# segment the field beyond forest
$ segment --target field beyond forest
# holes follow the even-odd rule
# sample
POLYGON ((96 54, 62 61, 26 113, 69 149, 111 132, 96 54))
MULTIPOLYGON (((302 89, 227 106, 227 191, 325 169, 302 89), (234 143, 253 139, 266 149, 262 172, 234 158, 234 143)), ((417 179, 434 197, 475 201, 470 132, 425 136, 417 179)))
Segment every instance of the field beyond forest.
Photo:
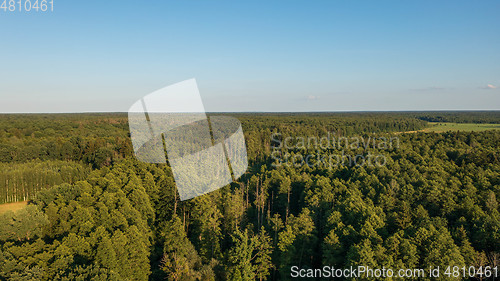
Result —
POLYGON ((500 130, 500 124, 487 124, 465 123, 437 123, 429 122, 429 127, 422 130, 424 132, 435 132, 458 131, 464 131, 468 132, 473 131, 498 130, 500 130))
MULTIPOLYGON (((127 115, 123 113, 71 114, 0 114, 0 280, 290 280, 290 267, 317 268, 328 265, 338 268, 365 265, 375 268, 426 268, 430 266, 491 267, 500 265, 500 111, 478 111, 474 112, 375 112, 353 113, 223 113, 240 119, 244 131, 249 163, 248 171, 237 181, 209 194, 180 202, 171 168, 167 165, 141 163, 135 159, 128 130, 127 115), (390 148, 371 147, 314 149, 281 145, 286 138, 296 141, 303 137, 322 137, 328 133, 343 136, 398 137, 398 145, 390 148), (385 158, 384 165, 291 165, 286 160, 312 155, 320 159, 343 153, 366 157, 371 154, 385 158)), ((453 280, 482 280, 477 276, 453 280)))

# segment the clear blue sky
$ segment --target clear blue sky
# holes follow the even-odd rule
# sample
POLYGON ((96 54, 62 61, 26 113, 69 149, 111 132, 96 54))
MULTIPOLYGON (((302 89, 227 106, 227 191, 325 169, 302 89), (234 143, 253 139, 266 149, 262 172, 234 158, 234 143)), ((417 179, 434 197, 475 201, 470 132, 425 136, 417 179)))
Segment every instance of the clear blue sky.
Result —
POLYGON ((500 109, 500 1, 318 1, 314 0, 260 1, 180 1, 69 1, 55 0, 53 13, 0 12, 0 112, 48 112, 125 111, 139 98, 159 88, 191 78, 196 77, 207 111, 303 111, 500 109))

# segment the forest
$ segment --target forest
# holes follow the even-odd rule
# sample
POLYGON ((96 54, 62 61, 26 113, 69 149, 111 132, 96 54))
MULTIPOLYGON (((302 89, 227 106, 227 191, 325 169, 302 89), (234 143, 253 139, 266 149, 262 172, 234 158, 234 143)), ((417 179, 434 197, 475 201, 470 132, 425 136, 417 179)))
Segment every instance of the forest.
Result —
MULTIPOLYGON (((134 156, 125 113, 63 114, 0 114, 0 203, 28 201, 28 205, 20 210, 0 213, 0 280, 292 280, 291 268, 317 269, 326 265, 341 268, 362 266, 406 269, 455 266, 461 268, 493 268, 500 265, 500 130, 425 132, 430 122, 478 123, 500 124, 500 111, 472 112, 255 113, 224 113, 240 120, 244 131, 249 163, 248 170, 240 179, 216 191, 181 202, 169 164, 151 164, 140 162, 134 156), (327 135, 353 140, 357 139, 398 140, 394 145, 340 145, 323 148, 299 144, 300 140, 319 139, 327 135), (384 160, 376 165, 347 161, 333 165, 304 161, 310 154, 316 159, 328 159, 340 154, 342 160, 367 159, 367 155, 376 155, 384 160)), ((338 280, 494 280, 484 274, 472 276, 447 277, 377 278, 360 277, 338 280)))

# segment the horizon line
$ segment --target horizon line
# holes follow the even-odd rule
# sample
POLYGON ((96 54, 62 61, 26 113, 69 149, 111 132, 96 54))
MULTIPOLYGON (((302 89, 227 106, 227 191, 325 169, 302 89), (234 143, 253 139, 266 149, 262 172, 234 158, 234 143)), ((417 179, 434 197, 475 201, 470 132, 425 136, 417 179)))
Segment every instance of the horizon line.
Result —
MULTIPOLYGON (((276 114, 283 113, 388 113, 392 112, 396 113, 411 112, 500 112, 500 109, 440 109, 436 110, 352 110, 330 111, 207 111, 204 113, 272 113, 276 114)), ((76 111, 74 112, 0 112, 0 115, 11 114, 117 114, 128 113, 128 111, 76 111)))

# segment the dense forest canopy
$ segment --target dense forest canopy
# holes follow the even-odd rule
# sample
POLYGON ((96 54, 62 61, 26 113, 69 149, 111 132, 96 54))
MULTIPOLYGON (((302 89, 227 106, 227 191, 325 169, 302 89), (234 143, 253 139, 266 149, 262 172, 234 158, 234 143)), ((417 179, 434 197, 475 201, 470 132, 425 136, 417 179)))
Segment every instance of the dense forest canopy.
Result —
MULTIPOLYGON (((500 131, 426 133, 417 131, 424 129, 429 121, 464 123, 500 123, 500 112, 248 113, 228 114, 242 121, 249 159, 249 169, 239 180, 209 194, 180 202, 171 170, 168 165, 141 163, 135 159, 130 141, 126 114, 0 114, 0 203, 30 200, 28 206, 19 211, 0 214, 0 280, 289 280, 291 267, 320 268, 325 265, 341 268, 362 265, 378 268, 427 268, 431 266, 497 266, 500 258, 500 216, 498 202, 500 194, 500 131), (296 145, 302 140, 319 139, 326 136, 344 137, 350 140, 397 139, 397 146, 361 145, 321 148, 296 145), (349 164, 339 165, 311 165, 303 161, 306 154, 324 160, 333 155, 349 155, 366 157, 371 154, 383 157, 384 165, 349 164), (291 148, 283 144, 286 138, 291 138, 291 148)), ((446 275, 439 278, 414 278, 414 280, 447 280, 446 275)))

